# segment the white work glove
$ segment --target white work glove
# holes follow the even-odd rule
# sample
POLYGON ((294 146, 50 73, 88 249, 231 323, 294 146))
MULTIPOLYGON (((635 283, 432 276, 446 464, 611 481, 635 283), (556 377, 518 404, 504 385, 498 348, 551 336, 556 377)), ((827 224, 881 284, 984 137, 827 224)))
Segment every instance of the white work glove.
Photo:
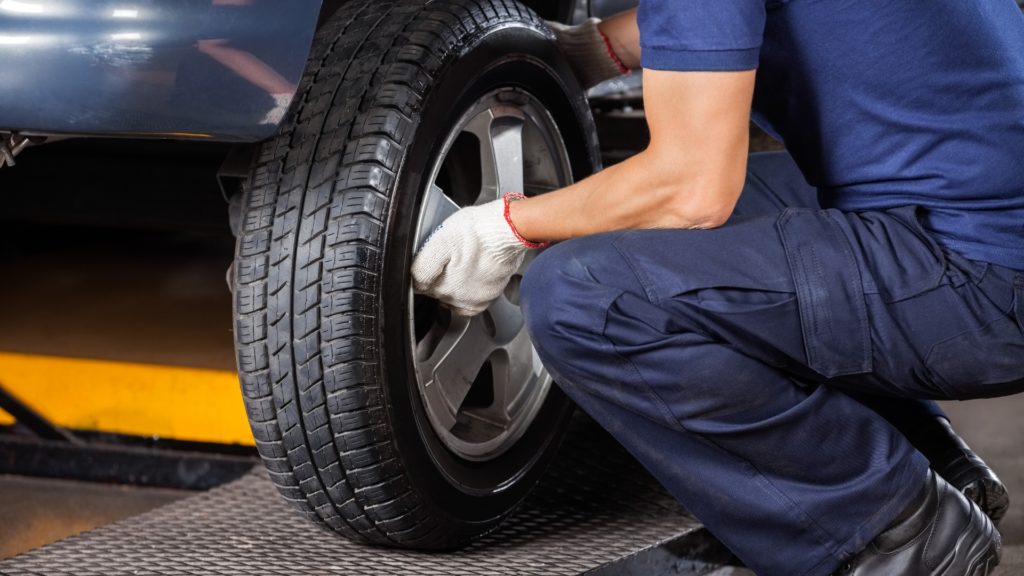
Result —
POLYGON ((602 21, 597 18, 590 18, 580 24, 571 26, 555 22, 546 22, 556 35, 558 45, 566 55, 572 68, 584 89, 589 89, 607 80, 630 73, 615 53, 607 38, 597 26, 602 21))
POLYGON ((474 316, 486 310, 502 293, 512 277, 520 269, 528 249, 543 245, 526 242, 516 233, 507 217, 506 203, 517 195, 510 195, 509 200, 499 199, 482 205, 463 208, 445 220, 441 227, 436 230, 414 259, 412 270, 414 288, 418 292, 436 299, 447 305, 454 313, 464 316, 474 316))

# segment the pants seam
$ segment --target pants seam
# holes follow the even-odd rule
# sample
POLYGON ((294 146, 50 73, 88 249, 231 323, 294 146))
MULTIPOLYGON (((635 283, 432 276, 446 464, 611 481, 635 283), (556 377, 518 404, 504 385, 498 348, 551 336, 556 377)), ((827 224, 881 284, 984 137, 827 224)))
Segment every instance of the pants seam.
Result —
MULTIPOLYGON (((807 529, 829 554, 834 556, 841 546, 794 501, 774 485, 756 465, 726 449, 706 436, 689 430, 673 415, 666 402, 642 375, 642 373, 632 360, 622 353, 602 328, 599 332, 601 337, 623 364, 627 365, 653 397, 659 410, 675 430, 701 438, 719 450, 739 460, 751 468, 755 473, 755 481, 762 485, 763 489, 779 502, 795 513, 804 529, 807 529)), ((658 299, 652 293, 644 276, 620 248, 617 239, 612 244, 621 259, 625 261, 644 291, 651 304, 658 305, 658 299)), ((727 344, 706 334, 697 333, 720 346, 727 346, 727 344)), ((604 324, 606 327, 611 309, 610 305, 605 309, 604 324)), ((626 292, 621 292, 612 302, 613 303, 626 292)))
POLYGON ((863 273, 855 256, 850 240, 836 220, 836 211, 826 210, 824 212, 842 246, 843 251, 849 262, 853 271, 848 281, 851 293, 857 296, 853 300, 853 304, 856 308, 858 313, 858 320, 862 321, 861 343, 865 356, 861 362, 861 368, 866 372, 872 371, 872 360, 871 321, 868 314, 866 299, 864 291, 863 273))
MULTIPOLYGON (((653 388, 646 380, 639 369, 634 362, 619 351, 617 347, 603 330, 598 331, 599 335, 608 345, 621 364, 628 367, 636 376, 638 380, 646 387, 656 401, 658 407, 666 421, 675 424, 681 431, 688 432, 675 419, 664 400, 653 388)), ((606 326, 608 322, 608 316, 611 311, 611 304, 605 308, 604 323, 606 326)), ((621 292, 612 302, 613 303, 621 297, 625 292, 621 292)), ((615 402, 616 405, 622 406, 615 402)))
MULTIPOLYGON (((638 379, 647 389, 655 400, 658 407, 672 427, 681 432, 700 438, 714 447, 749 466, 755 473, 755 481, 762 485, 763 489, 780 503, 785 505, 798 517, 803 528, 808 530, 830 555, 834 556, 841 547, 829 534, 794 501, 788 497, 771 482, 759 468, 748 460, 723 447, 705 435, 690 430, 673 415, 666 402, 650 383, 644 378, 641 372, 634 362, 618 350, 617 345, 601 330, 600 337, 607 342, 613 352, 623 364, 627 364, 638 379)), ((610 305, 605 314, 605 324, 610 311, 610 305)), ((724 346, 724 343, 716 342, 716 344, 724 346)))
MULTIPOLYGON (((859 534, 873 518, 882 517, 888 517, 886 524, 881 527, 879 533, 884 530, 895 515, 902 511, 902 509, 893 509, 898 505, 907 506, 908 495, 913 496, 922 490, 921 482, 908 484, 905 482, 912 466, 908 463, 903 466, 900 471, 899 481, 894 485, 909 487, 910 491, 905 488, 903 492, 892 497, 879 511, 875 516, 860 523, 852 536, 841 544, 841 549, 845 549, 859 534)), ((859 553, 864 549, 841 552, 841 556, 837 557, 838 561, 843 561, 850 557, 859 553)), ((871 541, 866 541, 865 546, 870 545, 871 541)), ((878 535, 874 533, 872 540, 878 535)))
POLYGON ((613 247, 620 257, 628 266, 643 290, 646 298, 652 304, 657 305, 661 305, 661 298, 653 291, 653 283, 642 271, 622 250, 619 245, 619 239, 621 236, 612 242, 613 247))

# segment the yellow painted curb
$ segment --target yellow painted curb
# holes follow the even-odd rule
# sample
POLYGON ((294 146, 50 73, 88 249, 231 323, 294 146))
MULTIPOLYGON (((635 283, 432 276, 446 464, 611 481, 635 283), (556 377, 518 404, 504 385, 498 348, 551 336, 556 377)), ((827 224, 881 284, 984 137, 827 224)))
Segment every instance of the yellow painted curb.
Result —
MULTIPOLYGON (((190 441, 253 445, 239 389, 238 378, 234 372, 70 358, 6 353, 0 353, 0 384, 19 399, 55 423, 66 428, 190 441)), ((0 424, 12 423, 10 416, 0 412, 0 424)))

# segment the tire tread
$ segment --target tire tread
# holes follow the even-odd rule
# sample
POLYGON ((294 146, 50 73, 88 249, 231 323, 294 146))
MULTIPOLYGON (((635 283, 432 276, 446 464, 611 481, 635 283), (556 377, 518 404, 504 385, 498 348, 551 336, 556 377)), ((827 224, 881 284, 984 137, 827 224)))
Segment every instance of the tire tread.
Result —
POLYGON ((473 31, 514 19, 541 24, 537 17, 514 2, 438 0, 428 5, 418 0, 350 1, 319 31, 299 95, 278 135, 261 147, 247 187, 242 232, 238 242, 235 287, 237 359, 245 402, 258 450, 278 491, 306 516, 354 539, 406 547, 443 548, 455 544, 409 483, 387 430, 383 399, 376 387, 380 378, 376 302, 391 189, 429 83, 473 31))

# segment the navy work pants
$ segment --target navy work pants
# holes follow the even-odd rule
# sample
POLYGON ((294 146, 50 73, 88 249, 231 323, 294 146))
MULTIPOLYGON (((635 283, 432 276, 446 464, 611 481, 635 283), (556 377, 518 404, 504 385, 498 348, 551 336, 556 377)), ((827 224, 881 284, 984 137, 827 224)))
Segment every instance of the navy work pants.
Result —
POLYGON ((1024 274, 968 260, 940 248, 920 225, 914 208, 853 214, 819 207, 817 198, 786 154, 752 155, 746 186, 733 219, 715 230, 644 230, 602 234, 561 243, 540 254, 523 281, 522 296, 529 329, 542 359, 562 389, 641 461, 681 502, 760 576, 826 575, 869 543, 922 489, 928 462, 881 412, 898 424, 900 414, 941 414, 929 399, 988 397, 1024 390, 1024 274))

